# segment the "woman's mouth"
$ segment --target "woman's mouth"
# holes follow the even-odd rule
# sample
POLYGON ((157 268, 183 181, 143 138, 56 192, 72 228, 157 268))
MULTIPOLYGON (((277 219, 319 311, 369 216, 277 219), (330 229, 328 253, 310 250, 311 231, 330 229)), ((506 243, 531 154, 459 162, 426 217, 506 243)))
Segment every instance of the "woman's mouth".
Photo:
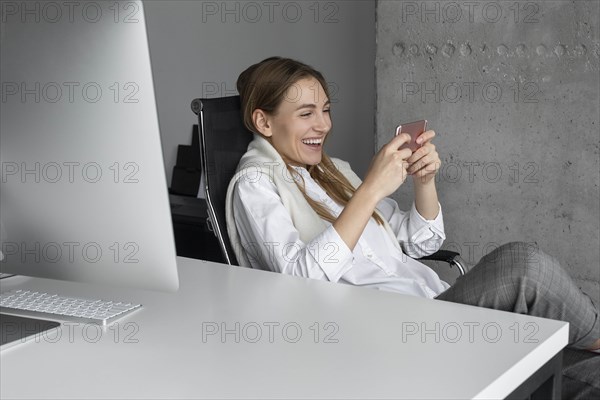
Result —
POLYGON ((302 142, 304 144, 313 150, 318 150, 322 147, 323 138, 311 138, 307 139, 303 139, 302 142))

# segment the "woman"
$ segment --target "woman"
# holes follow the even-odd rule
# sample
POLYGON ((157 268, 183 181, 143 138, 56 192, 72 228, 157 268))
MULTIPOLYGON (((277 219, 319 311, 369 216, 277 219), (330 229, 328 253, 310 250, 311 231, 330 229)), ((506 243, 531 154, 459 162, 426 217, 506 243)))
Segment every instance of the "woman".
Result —
POLYGON ((436 252, 445 238, 441 207, 438 201, 434 178, 441 163, 432 140, 436 134, 431 130, 424 132, 416 141, 422 145, 416 152, 399 148, 411 139, 406 133, 395 137, 376 154, 362 183, 346 162, 328 157, 322 150, 331 128, 330 105, 326 81, 318 71, 295 60, 273 57, 251 66, 240 75, 237 83, 245 126, 255 134, 229 186, 227 197, 227 228, 240 265, 310 278, 350 284, 566 321, 570 323, 569 344, 572 348, 594 350, 600 348, 598 311, 589 298, 578 289, 555 259, 524 243, 509 243, 491 252, 451 287, 427 266, 414 259, 436 252), (387 197, 399 188, 409 175, 413 176, 415 199, 410 212, 401 211, 395 201, 387 197))

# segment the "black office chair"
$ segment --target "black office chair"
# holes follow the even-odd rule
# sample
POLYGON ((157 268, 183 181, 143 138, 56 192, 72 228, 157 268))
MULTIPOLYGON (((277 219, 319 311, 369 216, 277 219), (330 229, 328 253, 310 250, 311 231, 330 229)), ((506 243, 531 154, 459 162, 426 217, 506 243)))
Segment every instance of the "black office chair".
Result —
MULTIPOLYGON (((199 118, 202 172, 208 211, 208 223, 218 240, 225 260, 230 265, 239 265, 229 239, 226 228, 226 194, 229 183, 235 173, 238 164, 248 145, 253 138, 253 133, 246 129, 242 122, 240 100, 239 96, 205 99, 194 99, 190 105, 199 118)), ((460 274, 464 275, 467 271, 467 266, 456 252, 441 250, 419 260, 431 260, 447 262, 451 266, 456 266, 460 274)))
POLYGON ((205 99, 196 99, 192 101, 192 110, 198 115, 199 119, 202 173, 208 212, 208 226, 212 229, 220 244, 224 259, 229 265, 239 265, 229 239, 226 228, 226 194, 229 183, 234 174, 241 158, 253 138, 253 133, 246 129, 242 123, 240 100, 239 96, 205 99))

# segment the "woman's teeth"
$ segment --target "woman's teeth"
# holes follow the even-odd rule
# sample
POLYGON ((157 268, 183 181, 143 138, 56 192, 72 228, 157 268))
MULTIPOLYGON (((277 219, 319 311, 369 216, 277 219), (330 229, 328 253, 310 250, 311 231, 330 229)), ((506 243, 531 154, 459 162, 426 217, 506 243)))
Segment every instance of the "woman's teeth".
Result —
POLYGON ((305 144, 312 145, 320 145, 322 143, 322 139, 306 139, 301 141, 305 144))

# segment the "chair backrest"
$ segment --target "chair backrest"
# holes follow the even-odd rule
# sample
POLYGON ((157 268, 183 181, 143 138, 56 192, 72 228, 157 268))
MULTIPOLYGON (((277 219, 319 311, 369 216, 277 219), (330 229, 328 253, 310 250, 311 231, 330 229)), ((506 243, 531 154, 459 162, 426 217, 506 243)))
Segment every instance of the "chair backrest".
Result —
POLYGON ((192 109, 199 117, 202 172, 208 211, 213 230, 219 242, 225 261, 231 265, 239 265, 229 239, 226 228, 225 207, 226 194, 229 183, 235 172, 241 158, 247 150, 248 145, 253 138, 252 132, 246 129, 242 121, 240 100, 239 96, 204 99, 196 99, 192 101, 192 109))

